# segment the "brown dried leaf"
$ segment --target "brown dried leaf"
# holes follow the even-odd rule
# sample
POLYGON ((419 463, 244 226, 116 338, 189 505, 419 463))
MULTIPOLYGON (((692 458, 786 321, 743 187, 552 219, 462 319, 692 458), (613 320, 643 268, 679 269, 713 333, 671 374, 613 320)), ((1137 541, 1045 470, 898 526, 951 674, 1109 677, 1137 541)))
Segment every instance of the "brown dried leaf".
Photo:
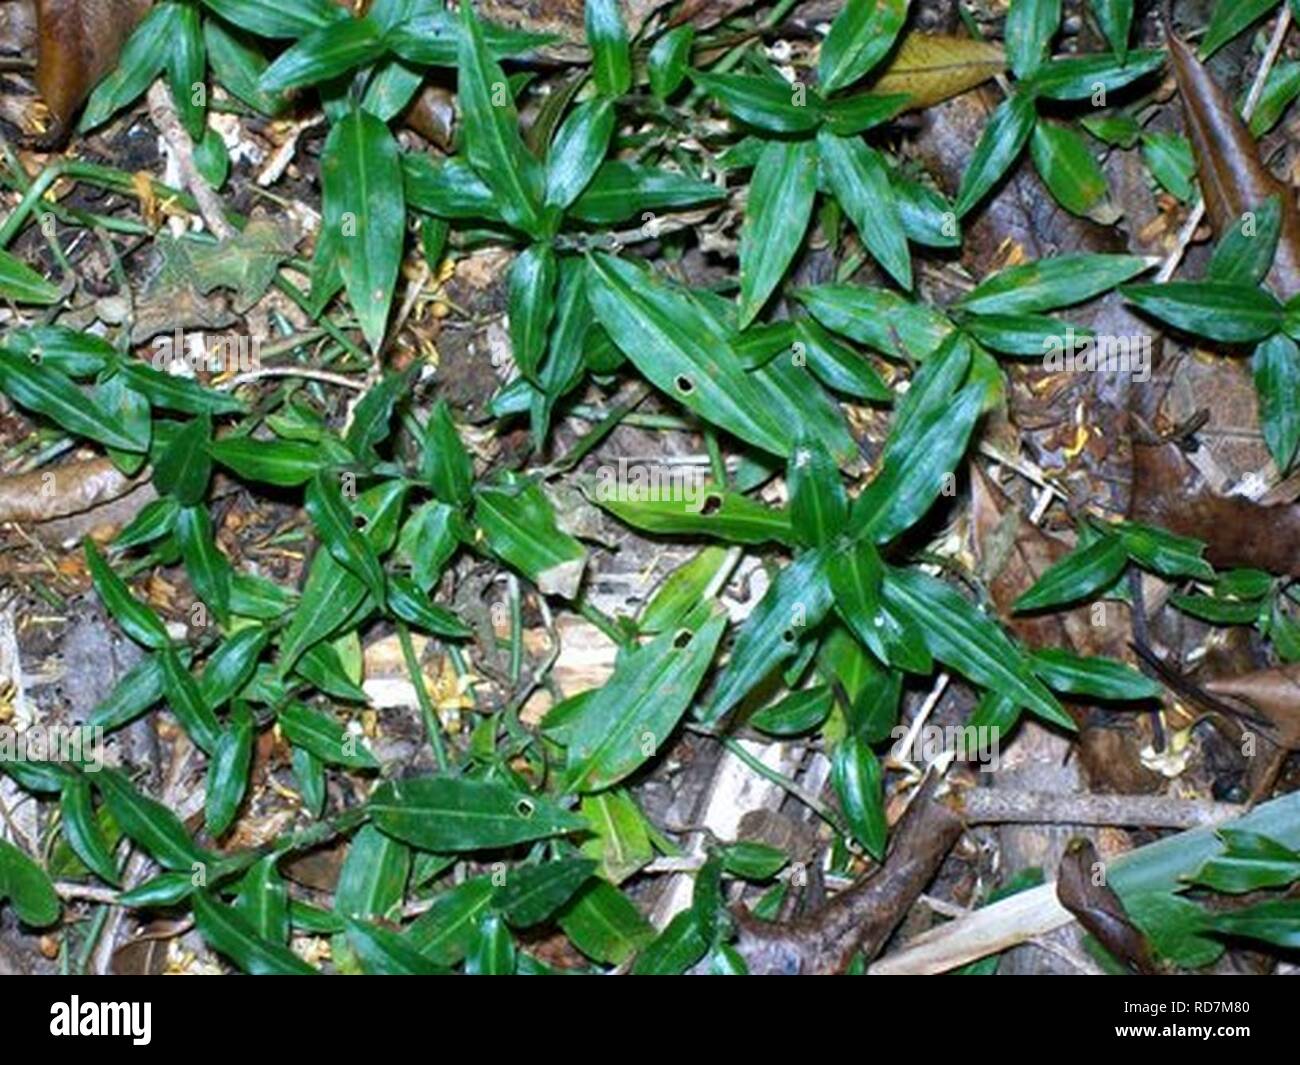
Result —
POLYGON ((91 461, 70 463, 53 469, 0 478, 0 522, 36 523, 64 517, 84 511, 124 495, 137 483, 136 479, 126 477, 107 459, 96 459, 91 461))
POLYGON ((97 82, 115 66, 120 50, 134 28, 149 10, 153 0, 36 0, 38 39, 37 85, 45 103, 61 128, 65 128, 97 82))
POLYGON ((1094 873, 1104 869, 1093 842, 1079 837, 1071 842, 1059 866, 1057 885, 1057 896, 1062 905, 1071 912, 1083 927, 1096 938, 1112 956, 1146 974, 1153 974, 1159 971, 1146 939, 1128 918, 1117 894, 1094 873))
POLYGON ((1176 33, 1167 32, 1172 65, 1184 107, 1188 135, 1197 161, 1199 181, 1211 224, 1221 238, 1246 212, 1258 208, 1271 197, 1278 196, 1282 205, 1282 232, 1274 264, 1267 280, 1284 299, 1300 293, 1300 216, 1290 191, 1261 163, 1255 142, 1231 101, 1176 33))
POLYGON ((870 87, 873 94, 910 94, 909 109, 923 109, 967 91, 1003 72, 1006 66, 1003 50, 998 45, 963 37, 924 34, 914 32, 906 35, 881 77, 870 87))
POLYGON ((1268 738, 1288 750, 1300 750, 1300 662, 1207 681, 1202 688, 1212 695, 1235 700, 1247 706, 1270 723, 1274 727, 1268 738))

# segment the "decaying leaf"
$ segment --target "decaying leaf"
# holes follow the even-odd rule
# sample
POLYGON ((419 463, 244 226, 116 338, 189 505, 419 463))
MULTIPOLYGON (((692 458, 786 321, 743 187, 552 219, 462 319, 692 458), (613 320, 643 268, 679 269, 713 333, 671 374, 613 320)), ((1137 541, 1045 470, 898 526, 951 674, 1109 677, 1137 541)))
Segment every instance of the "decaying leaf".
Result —
POLYGON ((964 37, 930 35, 913 32, 905 37, 881 76, 870 87, 875 94, 908 94, 910 98, 907 107, 911 109, 925 108, 967 91, 1003 72, 1006 66, 1002 48, 997 45, 964 37))
POLYGON ((1104 867, 1093 844, 1085 839, 1075 839, 1069 846, 1059 868, 1057 884, 1057 895, 1062 905, 1071 912, 1083 927, 1096 938, 1112 956, 1146 974, 1155 974, 1158 969, 1146 939, 1128 917, 1117 894, 1104 880, 1104 867))
POLYGON ((1294 196, 1262 165, 1255 142, 1234 105, 1187 46, 1170 30, 1167 35, 1172 65, 1184 106, 1188 134, 1196 157, 1198 175, 1206 209, 1216 234, 1221 238, 1248 212, 1259 208, 1271 197, 1278 196, 1283 206, 1282 228, 1275 260, 1267 281, 1285 299, 1300 293, 1300 215, 1295 207, 1294 196))
POLYGON ((36 0, 39 36, 38 43, 37 84, 43 100, 61 128, 65 128, 97 82, 114 67, 121 48, 134 28, 149 10, 153 0, 36 0))

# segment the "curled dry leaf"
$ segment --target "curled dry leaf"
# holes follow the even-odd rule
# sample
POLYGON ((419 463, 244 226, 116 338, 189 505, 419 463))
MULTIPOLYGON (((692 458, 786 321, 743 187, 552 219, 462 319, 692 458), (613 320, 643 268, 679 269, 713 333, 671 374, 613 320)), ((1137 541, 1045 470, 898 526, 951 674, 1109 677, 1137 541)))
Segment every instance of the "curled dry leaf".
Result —
POLYGON ((0 522, 38 523, 68 516, 88 510, 124 495, 139 480, 126 477, 107 458, 72 463, 50 470, 39 470, 24 474, 0 478, 0 522))
POLYGON ((909 94, 908 109, 925 108, 967 91, 1003 72, 1006 66, 1003 49, 997 45, 962 37, 923 34, 914 32, 905 37, 882 74, 870 88, 875 94, 909 94))
POLYGON ((114 67, 123 44, 151 6, 153 0, 36 0, 38 40, 37 86, 45 103, 61 129, 66 128, 97 82, 114 67))
POLYGON ((1234 105, 1187 46, 1170 30, 1167 34, 1172 65, 1184 107, 1188 135, 1196 157, 1198 176, 1206 209, 1216 234, 1221 238, 1248 211, 1258 208, 1275 195, 1282 203, 1282 228, 1275 260, 1267 281, 1285 299, 1300 293, 1300 216, 1291 193, 1262 165, 1256 144, 1234 105))
POLYGON ((1060 864, 1057 883, 1057 896, 1062 905, 1071 912, 1083 927, 1096 938, 1112 956, 1146 974, 1159 972, 1147 940, 1129 919, 1117 894, 1104 881, 1104 867, 1093 844, 1085 839, 1076 839, 1071 842, 1060 864))

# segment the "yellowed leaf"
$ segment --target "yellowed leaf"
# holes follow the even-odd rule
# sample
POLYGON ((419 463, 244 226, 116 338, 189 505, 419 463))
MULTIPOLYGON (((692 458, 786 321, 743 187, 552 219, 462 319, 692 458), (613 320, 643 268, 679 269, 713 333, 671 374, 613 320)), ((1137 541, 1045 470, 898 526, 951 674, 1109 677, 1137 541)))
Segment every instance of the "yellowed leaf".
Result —
POLYGON ((908 109, 928 107, 974 88, 1006 69, 1004 50, 998 45, 963 37, 924 34, 913 32, 904 38, 893 59, 871 88, 873 94, 909 94, 908 109))

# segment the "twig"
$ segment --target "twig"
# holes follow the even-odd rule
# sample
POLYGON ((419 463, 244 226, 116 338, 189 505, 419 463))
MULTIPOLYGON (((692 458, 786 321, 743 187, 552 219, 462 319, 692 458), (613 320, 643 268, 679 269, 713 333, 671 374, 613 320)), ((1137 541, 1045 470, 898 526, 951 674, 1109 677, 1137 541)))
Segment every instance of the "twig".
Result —
POLYGON ((194 198, 201 216, 213 235, 222 241, 236 236, 236 229, 226 220, 224 210, 217 196, 199 172, 194 160, 194 142, 180 120, 168 90, 161 81, 155 81, 148 91, 147 98, 151 119, 175 155, 184 185, 194 198))
POLYGON ((1144 795, 1081 794, 1075 795, 971 787, 960 794, 959 808, 968 823, 993 824, 1003 823, 1140 827, 1187 829, 1216 824, 1245 813, 1245 808, 1235 804, 1144 795))
POLYGON ((285 367, 264 367, 242 373, 216 385, 219 390, 228 391, 250 382, 269 377, 291 377, 318 381, 357 391, 364 391, 368 384, 363 380, 349 377, 328 371, 299 367, 283 366, 285 367))

